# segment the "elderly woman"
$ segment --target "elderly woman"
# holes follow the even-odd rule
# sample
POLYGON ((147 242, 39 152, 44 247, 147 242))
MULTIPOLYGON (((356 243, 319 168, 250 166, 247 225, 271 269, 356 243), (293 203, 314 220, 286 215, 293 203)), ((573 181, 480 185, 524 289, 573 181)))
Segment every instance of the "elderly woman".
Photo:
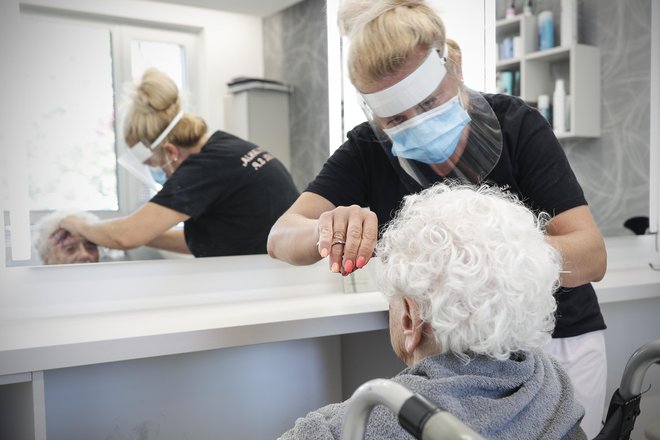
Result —
POLYGON ((127 157, 120 157, 120 164, 136 164, 138 169, 150 168, 153 178, 163 186, 150 201, 129 216, 93 223, 86 222, 74 217, 66 217, 61 223, 61 227, 105 247, 116 249, 131 249, 144 245, 175 252, 190 253, 197 257, 256 254, 265 253, 268 234, 272 225, 297 197, 298 192, 289 173, 279 160, 258 146, 220 130, 209 133, 205 121, 199 116, 182 111, 182 96, 173 80, 157 69, 147 69, 137 89, 124 126, 124 137, 129 148, 127 157), (183 230, 172 228, 182 222, 184 226, 183 230))
POLYGON ((59 227, 60 221, 67 216, 71 216, 87 222, 94 222, 99 220, 96 216, 86 211, 65 211, 52 212, 36 223, 34 228, 33 243, 43 264, 49 265, 54 264, 65 264, 98 262, 100 257, 97 245, 77 234, 72 233, 59 227))
POLYGON ((545 347, 566 369, 576 389, 576 396, 586 411, 583 427, 590 437, 595 437, 600 429, 605 403, 606 373, 607 363, 603 331, 606 327, 592 283, 603 278, 607 261, 604 241, 592 216, 582 189, 551 127, 538 111, 516 97, 473 91, 463 84, 459 62, 460 57, 447 42, 443 21, 427 1, 419 0, 343 0, 339 7, 339 27, 349 40, 347 68, 368 120, 347 133, 347 141, 333 153, 319 173, 288 211, 276 222, 269 235, 269 255, 294 264, 310 264, 327 257, 330 271, 347 274, 369 263, 379 234, 391 219, 405 195, 416 193, 436 182, 454 178, 473 183, 490 183, 507 188, 535 212, 547 211, 552 217, 546 225, 547 239, 563 256, 561 287, 557 290, 557 320, 552 341, 545 347))
MULTIPOLYGON (((490 439, 586 439, 579 425, 584 411, 574 398, 570 380, 559 364, 540 348, 550 339, 556 307, 553 293, 558 284, 562 258, 544 234, 545 218, 536 216, 514 197, 495 188, 438 184, 418 194, 407 196, 400 211, 384 233, 376 250, 382 262, 377 280, 390 305, 390 335, 393 351, 409 366, 392 379, 430 399, 484 437, 490 439)), ((339 439, 349 401, 319 409, 298 420, 282 439, 339 439)), ((389 410, 381 406, 372 411, 366 430, 367 439, 410 439, 389 410)))

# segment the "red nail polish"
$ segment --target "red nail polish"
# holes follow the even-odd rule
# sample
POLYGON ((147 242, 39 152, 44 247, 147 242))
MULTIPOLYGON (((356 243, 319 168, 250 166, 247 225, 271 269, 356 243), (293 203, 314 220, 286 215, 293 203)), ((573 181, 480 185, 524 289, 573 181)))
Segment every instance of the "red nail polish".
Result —
POLYGON ((344 264, 344 271, 349 274, 353 271, 354 267, 352 260, 347 260, 344 264))

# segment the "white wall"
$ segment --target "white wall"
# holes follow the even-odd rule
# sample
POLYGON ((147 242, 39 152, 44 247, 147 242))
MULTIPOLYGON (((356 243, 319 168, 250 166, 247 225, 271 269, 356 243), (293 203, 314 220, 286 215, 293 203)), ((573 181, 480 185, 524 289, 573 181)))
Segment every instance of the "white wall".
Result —
POLYGON ((651 107, 650 124, 650 192, 649 208, 650 206, 649 226, 650 232, 655 233, 656 243, 655 241, 656 258, 654 262, 657 268, 660 268, 660 152, 660 2, 654 1, 652 4, 652 31, 651 52, 652 56, 651 63, 651 96, 650 103, 651 107))

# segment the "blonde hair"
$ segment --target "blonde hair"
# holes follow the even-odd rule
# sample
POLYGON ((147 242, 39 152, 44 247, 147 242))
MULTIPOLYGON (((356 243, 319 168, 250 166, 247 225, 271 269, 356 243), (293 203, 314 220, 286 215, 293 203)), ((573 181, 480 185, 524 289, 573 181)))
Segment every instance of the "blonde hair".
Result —
MULTIPOLYGON (((139 84, 133 93, 131 105, 126 117, 124 127, 124 137, 127 144, 131 145, 139 141, 153 142, 180 111, 182 100, 177 87, 173 80, 162 72, 154 68, 150 68, 145 71, 139 84)), ((195 146, 207 131, 207 126, 204 120, 197 116, 186 113, 173 129, 167 136, 165 140, 179 147, 189 148, 195 146)))
POLYGON ((444 23, 434 9, 423 0, 343 0, 339 6, 338 15, 338 24, 341 34, 347 37, 350 41, 348 56, 348 70, 351 81, 358 90, 362 90, 367 85, 395 74, 411 56, 415 55, 420 49, 443 48, 446 40, 444 23))
POLYGON ((382 235, 376 251, 382 263, 378 279, 379 286, 388 299, 407 297, 419 304, 421 319, 430 324, 441 353, 452 353, 466 361, 476 353, 504 360, 517 351, 539 348, 549 341, 555 322, 556 301, 553 294, 558 286, 562 261, 559 252, 546 240, 544 226, 549 218, 547 214, 535 215, 515 196, 496 187, 468 185, 447 181, 435 185, 417 194, 406 196, 401 209, 382 235))

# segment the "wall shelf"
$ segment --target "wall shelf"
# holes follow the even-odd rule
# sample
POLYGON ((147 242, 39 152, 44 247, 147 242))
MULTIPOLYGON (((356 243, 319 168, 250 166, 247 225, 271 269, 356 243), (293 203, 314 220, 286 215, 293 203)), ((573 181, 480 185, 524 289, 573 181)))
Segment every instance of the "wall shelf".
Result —
POLYGON ((518 15, 511 18, 496 21, 496 39, 499 46, 504 39, 510 37, 519 37, 520 41, 516 58, 499 59, 496 64, 496 72, 518 71, 520 76, 520 97, 531 105, 536 106, 539 95, 545 94, 552 98, 556 78, 564 79, 570 116, 568 132, 556 133, 558 139, 600 137, 601 92, 600 88, 601 78, 600 49, 594 46, 579 44, 559 46, 541 51, 537 50, 536 16, 526 15, 518 15))

